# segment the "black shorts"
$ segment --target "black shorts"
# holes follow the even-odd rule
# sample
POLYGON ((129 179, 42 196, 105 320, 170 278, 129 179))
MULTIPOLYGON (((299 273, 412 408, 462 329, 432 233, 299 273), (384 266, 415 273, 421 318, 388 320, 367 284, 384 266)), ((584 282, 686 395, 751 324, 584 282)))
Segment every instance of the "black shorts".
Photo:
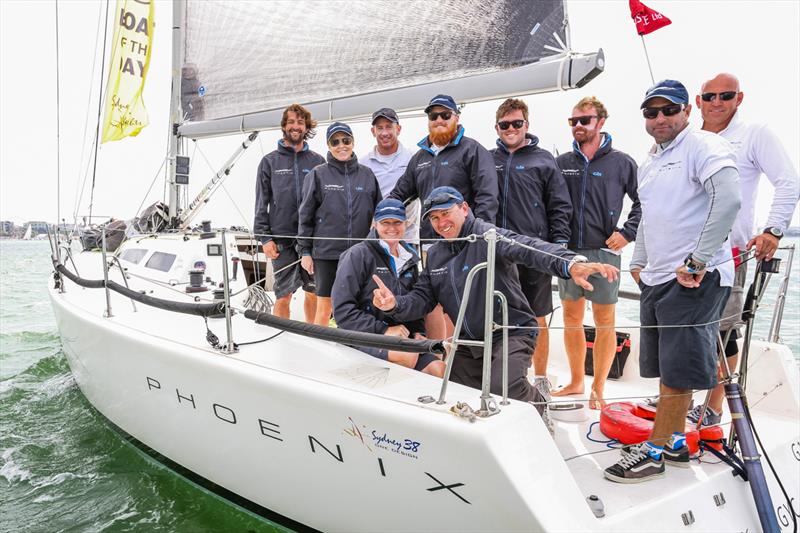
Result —
POLYGON ((553 312, 552 279, 551 275, 522 265, 518 265, 519 278, 522 291, 526 298, 533 312, 536 317, 543 317, 553 312))
POLYGON ((314 277, 316 289, 316 293, 318 297, 331 297, 332 289, 334 283, 339 260, 314 259, 314 277))
POLYGON ((706 273, 699 288, 685 288, 673 280, 651 287, 641 282, 640 319, 642 328, 640 332, 640 353, 639 362, 641 376, 647 378, 660 377, 663 384, 675 389, 711 389, 717 384, 717 338, 721 313, 730 292, 730 287, 720 287, 720 272, 715 271, 706 273), (698 324, 684 328, 683 325, 698 324))
MULTIPOLYGON (((535 396, 534 388, 527 379, 527 374, 531 364, 531 357, 535 348, 536 340, 534 336, 527 334, 508 336, 508 394, 509 398, 525 401, 532 401, 535 396)), ((483 369, 483 347, 459 345, 457 349, 451 372, 451 380, 477 389, 481 388, 483 369)), ((491 377, 490 389, 493 394, 502 394, 502 342, 495 340, 492 346, 491 377)))
POLYGON ((273 289, 276 297, 279 299, 292 294, 302 285, 303 290, 311 293, 315 293, 315 286, 313 277, 300 266, 298 254, 293 243, 291 244, 278 244, 279 258, 271 260, 273 269, 274 281, 273 289))

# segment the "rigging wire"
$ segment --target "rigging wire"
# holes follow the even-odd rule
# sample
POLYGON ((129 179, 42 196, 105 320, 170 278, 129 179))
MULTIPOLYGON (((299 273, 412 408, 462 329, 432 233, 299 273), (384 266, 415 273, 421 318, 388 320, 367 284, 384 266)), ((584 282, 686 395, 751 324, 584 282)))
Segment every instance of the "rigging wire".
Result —
POLYGON ((55 0, 55 37, 56 59, 56 117, 57 171, 57 212, 56 235, 59 236, 58 227, 61 222, 60 209, 60 175, 61 171, 60 144, 60 60, 59 37, 59 21, 58 0, 55 0))
MULTIPOLYGON (((224 183, 219 183, 219 185, 228 197, 231 202, 244 222, 246 228, 249 224, 249 221, 244 215, 236 202, 227 190, 224 185, 224 183)), ((216 172, 208 158, 200 147, 198 141, 194 140, 195 151, 200 153, 201 156, 209 168, 212 173, 216 174, 216 172)))
POLYGON ((97 123, 96 128, 94 156, 92 178, 92 185, 90 197, 89 212, 89 222, 91 224, 93 207, 93 197, 95 188, 96 178, 97 157, 98 155, 100 142, 99 141, 101 116, 103 99, 103 92, 102 87, 107 41, 108 20, 109 10, 109 0, 106 1, 105 19, 103 37, 103 48, 101 64, 100 79, 100 85, 98 101, 97 123))

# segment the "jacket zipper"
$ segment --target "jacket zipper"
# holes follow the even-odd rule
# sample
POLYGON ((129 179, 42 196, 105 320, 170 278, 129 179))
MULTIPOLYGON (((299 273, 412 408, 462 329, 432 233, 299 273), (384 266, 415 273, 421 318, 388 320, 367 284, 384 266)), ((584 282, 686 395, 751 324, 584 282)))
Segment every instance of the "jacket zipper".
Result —
POLYGON ((504 189, 503 202, 503 215, 502 228, 508 228, 507 218, 508 220, 507 211, 507 202, 509 190, 509 179, 511 163, 513 157, 513 153, 509 153, 509 156, 507 161, 505 174, 504 179, 505 185, 504 189))
POLYGON ((352 239, 352 216, 354 212, 352 205, 351 186, 347 163, 345 163, 345 179, 347 190, 348 221, 348 247, 352 245, 350 239, 352 239))
POLYGON ((579 225, 578 248, 581 249, 584 247, 583 237, 584 229, 584 220, 585 202, 587 183, 588 176, 589 160, 581 152, 581 154, 585 161, 584 170, 582 178, 582 183, 581 206, 579 220, 579 225))

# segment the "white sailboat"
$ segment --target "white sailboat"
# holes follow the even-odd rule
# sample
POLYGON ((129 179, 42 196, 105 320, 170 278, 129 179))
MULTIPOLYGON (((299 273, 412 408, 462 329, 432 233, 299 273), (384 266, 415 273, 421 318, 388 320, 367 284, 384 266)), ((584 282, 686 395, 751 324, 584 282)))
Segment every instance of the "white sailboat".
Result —
MULTIPOLYGON (((597 413, 582 421, 558 421, 553 439, 533 405, 495 398, 493 410, 478 408, 480 392, 451 382, 444 395, 440 379, 374 359, 342 344, 318 338, 315 328, 272 319, 252 302, 264 302, 263 294, 247 286, 258 278, 256 254, 249 269, 236 269, 251 236, 191 227, 191 221, 216 187, 213 181, 193 203, 186 204, 174 171, 187 140, 243 132, 252 143, 253 131, 278 127, 282 107, 297 99, 324 120, 357 119, 390 101, 399 110, 421 109, 433 93, 454 92, 465 102, 581 86, 603 70, 603 55, 571 53, 563 2, 445 2, 419 2, 431 19, 405 13, 392 2, 354 3, 344 27, 325 25, 332 2, 274 3, 269 10, 251 3, 174 1, 173 135, 168 230, 129 237, 112 255, 98 250, 72 254, 63 246, 53 247, 59 280, 49 291, 65 353, 80 389, 93 406, 130 442, 178 472, 248 510, 298 529, 333 531, 567 531, 759 530, 763 526, 748 485, 717 460, 695 461, 692 466, 641 486, 621 486, 604 481, 601 470, 617 459, 596 431, 597 413), (280 45, 282 21, 300 8, 322 21, 315 39, 295 37, 318 70, 306 64, 295 78, 274 76, 287 67, 285 55, 243 54, 207 43, 240 43, 259 51, 280 45), (365 19, 391 19, 402 45, 375 50, 351 32, 365 28, 365 19), (457 9, 464 17, 449 36, 445 25, 434 26, 442 44, 426 57, 427 30, 438 12, 457 9), (456 58, 452 71, 441 71, 442 46, 456 58), (397 55, 409 48, 419 62, 397 67, 397 55), (344 65, 342 72, 325 72, 323 65, 344 65)), ((777 341, 778 314, 773 339, 751 343, 747 394, 763 445, 791 498, 799 499, 798 373, 790 350, 777 341)), ((633 328, 632 349, 621 379, 607 385, 609 398, 638 398, 654 394, 655 383, 638 378, 638 336, 633 328)), ((788 528, 796 512, 783 498, 774 477, 767 475, 778 523, 788 528)), ((565 360, 554 341, 552 360, 565 360)))
POLYGON ((28 224, 28 225, 23 236, 22 235, 22 240, 31 240, 32 236, 32 228, 31 224, 28 224))

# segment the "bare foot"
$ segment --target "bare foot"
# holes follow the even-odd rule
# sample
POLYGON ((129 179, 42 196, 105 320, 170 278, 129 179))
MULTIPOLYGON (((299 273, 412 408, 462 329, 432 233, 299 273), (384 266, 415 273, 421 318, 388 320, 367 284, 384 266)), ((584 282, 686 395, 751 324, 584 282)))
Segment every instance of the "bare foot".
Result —
POLYGON ((589 408, 594 410, 598 410, 603 408, 607 405, 602 396, 602 392, 598 393, 596 390, 592 389, 590 392, 589 408))
POLYGON ((555 396, 580 395, 584 394, 584 387, 582 383, 580 384, 570 384, 552 391, 551 392, 551 396, 555 396))

